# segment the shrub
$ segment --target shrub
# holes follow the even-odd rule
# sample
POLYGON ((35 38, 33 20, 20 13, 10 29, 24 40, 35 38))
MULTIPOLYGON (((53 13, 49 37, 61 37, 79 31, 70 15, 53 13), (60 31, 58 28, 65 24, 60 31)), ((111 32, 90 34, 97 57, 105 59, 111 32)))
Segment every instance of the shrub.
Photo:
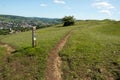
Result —
POLYGON ((64 24, 63 26, 67 26, 74 25, 75 24, 75 20, 73 16, 66 16, 61 20, 65 23, 64 24))

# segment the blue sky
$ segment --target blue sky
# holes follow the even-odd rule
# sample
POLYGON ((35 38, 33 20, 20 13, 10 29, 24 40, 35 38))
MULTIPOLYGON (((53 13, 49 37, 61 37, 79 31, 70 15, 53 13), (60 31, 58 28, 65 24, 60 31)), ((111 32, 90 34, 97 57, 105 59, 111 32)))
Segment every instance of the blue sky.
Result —
POLYGON ((30 17, 39 17, 56 18, 61 18, 65 16, 72 15, 76 17, 74 18, 81 19, 107 19, 105 18, 120 20, 120 0, 0 0, 0 14, 15 15, 30 17))

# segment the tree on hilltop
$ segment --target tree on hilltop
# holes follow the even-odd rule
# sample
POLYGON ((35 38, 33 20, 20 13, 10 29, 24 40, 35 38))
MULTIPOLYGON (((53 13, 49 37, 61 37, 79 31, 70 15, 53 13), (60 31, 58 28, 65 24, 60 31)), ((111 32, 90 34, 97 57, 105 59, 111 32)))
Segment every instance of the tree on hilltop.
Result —
POLYGON ((66 16, 61 20, 65 23, 64 24, 63 26, 67 26, 74 25, 75 24, 75 20, 74 16, 66 16))

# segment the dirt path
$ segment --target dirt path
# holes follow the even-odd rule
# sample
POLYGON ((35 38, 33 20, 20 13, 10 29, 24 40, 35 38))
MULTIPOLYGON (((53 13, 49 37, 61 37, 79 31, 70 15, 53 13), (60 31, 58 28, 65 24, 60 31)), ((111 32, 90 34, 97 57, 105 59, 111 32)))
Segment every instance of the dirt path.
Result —
POLYGON ((0 46, 6 48, 6 53, 9 54, 10 54, 15 51, 15 50, 16 49, 11 46, 5 43, 1 43, 0 41, 0 46))
POLYGON ((62 74, 61 68, 60 70, 61 64, 62 62, 60 57, 58 53, 61 51, 68 39, 71 34, 72 30, 68 32, 63 38, 64 39, 61 39, 59 43, 52 49, 48 57, 47 66, 45 80, 62 80, 61 74, 62 74))

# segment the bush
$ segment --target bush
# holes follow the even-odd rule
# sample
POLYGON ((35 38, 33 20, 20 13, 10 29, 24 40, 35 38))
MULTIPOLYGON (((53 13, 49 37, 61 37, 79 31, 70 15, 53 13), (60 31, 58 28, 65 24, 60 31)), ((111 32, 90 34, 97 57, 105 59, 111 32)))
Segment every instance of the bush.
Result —
POLYGON ((61 20, 65 23, 64 24, 63 26, 67 26, 74 25, 75 24, 75 20, 73 16, 66 16, 61 20))
POLYGON ((0 29, 0 35, 5 35, 9 34, 9 29, 0 29))

